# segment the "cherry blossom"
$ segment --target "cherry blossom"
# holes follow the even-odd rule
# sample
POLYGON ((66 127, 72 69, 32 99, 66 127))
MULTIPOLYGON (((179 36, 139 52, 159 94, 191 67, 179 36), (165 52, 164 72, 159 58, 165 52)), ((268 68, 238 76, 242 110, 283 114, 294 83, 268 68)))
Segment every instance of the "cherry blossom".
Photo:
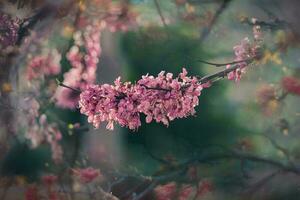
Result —
POLYGON ((289 93, 296 95, 300 95, 300 80, 297 78, 291 76, 287 76, 282 79, 281 84, 284 90, 289 93))
POLYGON ((75 176, 79 178, 79 180, 83 183, 89 183, 93 182, 96 178, 100 177, 101 173, 100 175, 100 170, 92 168, 93 167, 87 167, 89 168, 77 169, 73 169, 73 172, 75 176))
MULTIPOLYGON (((233 80, 237 82, 240 81, 242 74, 246 73, 246 68, 249 64, 250 61, 260 57, 260 53, 262 38, 262 34, 260 28, 261 27, 257 25, 253 26, 253 34, 254 40, 255 41, 251 42, 248 37, 244 38, 241 42, 233 47, 234 53, 235 53, 235 57, 234 61, 236 61, 239 66, 237 69, 227 74, 227 76, 229 80, 233 80)), ((230 63, 229 65, 225 65, 227 69, 231 67, 230 63)))
POLYGON ((56 184, 57 179, 58 179, 56 175, 53 175, 49 174, 51 175, 46 175, 42 176, 42 180, 45 185, 50 186, 52 186, 55 182, 56 184))
POLYGON ((61 69, 60 63, 61 57, 61 56, 56 49, 50 49, 52 50, 48 50, 41 55, 35 56, 29 60, 26 71, 26 73, 28 80, 36 79, 40 79, 44 77, 44 76, 55 75, 59 73, 61 69))
POLYGON ((38 200, 40 199, 38 194, 38 190, 36 186, 35 185, 31 185, 27 187, 25 193, 25 200, 38 200))
POLYGON ((176 196, 174 196, 176 192, 177 188, 177 186, 175 182, 171 182, 164 185, 161 185, 157 186, 154 190, 156 198, 156 200, 171 200, 176 196))
MULTIPOLYGON (((64 84, 77 89, 85 89, 86 85, 94 83, 96 76, 97 65, 99 61, 99 57, 101 53, 100 38, 102 27, 101 25, 94 23, 94 24, 87 26, 84 32, 79 31, 75 32, 73 36, 74 40, 74 46, 72 46, 67 54, 67 58, 69 61, 72 67, 69 71, 64 74, 64 79, 63 84, 64 84), (84 47, 85 49, 85 53, 79 50, 84 47)), ((68 89, 59 87, 54 95, 54 98, 56 102, 56 105, 62 108, 68 108, 73 109, 77 106, 79 98, 79 93, 73 91, 68 89)))
POLYGON ((58 163, 62 161, 62 155, 63 153, 62 148, 58 143, 62 138, 61 132, 60 132, 55 123, 48 123, 47 120, 46 115, 42 114, 39 119, 39 123, 34 123, 33 125, 29 126, 27 131, 25 137, 31 141, 31 147, 34 148, 38 147, 43 141, 45 141, 50 145, 52 153, 52 157, 55 162, 58 163))
POLYGON ((112 123, 116 122, 121 125, 133 130, 137 129, 141 125, 140 116, 141 113, 146 115, 146 122, 149 123, 153 120, 157 122, 161 122, 166 125, 171 121, 177 118, 181 118, 195 114, 195 107, 199 103, 198 98, 201 94, 202 86, 198 82, 197 78, 187 76, 187 72, 184 68, 182 73, 174 79, 171 73, 162 72, 156 77, 145 75, 135 84, 128 82, 121 83, 120 78, 117 78, 114 85, 102 84, 104 85, 89 85, 80 95, 79 105, 81 113, 82 113, 88 116, 88 121, 98 128, 101 122, 108 121, 107 128, 111 130, 115 127, 112 123))

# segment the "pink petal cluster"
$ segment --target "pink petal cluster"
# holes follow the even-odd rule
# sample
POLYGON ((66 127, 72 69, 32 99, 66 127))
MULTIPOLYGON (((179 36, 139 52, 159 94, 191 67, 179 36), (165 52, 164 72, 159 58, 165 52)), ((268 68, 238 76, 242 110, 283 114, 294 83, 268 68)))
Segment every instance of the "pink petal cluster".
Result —
POLYGON ((170 200, 174 199, 183 200, 187 200, 195 196, 196 192, 196 188, 191 185, 187 184, 185 184, 179 187, 175 182, 171 182, 164 185, 160 185, 155 188, 154 191, 156 199, 157 200, 170 200))
POLYGON ((39 200, 40 198, 39 196, 37 187, 35 185, 31 185, 26 188, 24 197, 26 197, 23 199, 28 200, 39 200))
POLYGON ((292 94, 299 95, 300 95, 300 79, 290 76, 286 76, 288 77, 283 77, 281 83, 282 86, 285 91, 292 94))
POLYGON ((213 183, 209 180, 203 180, 198 184, 197 193, 197 197, 201 197, 212 191, 213 191, 214 185, 213 187, 213 183))
MULTIPOLYGON (((80 89, 80 90, 85 89, 86 85, 94 82, 96 78, 97 65, 99 61, 99 57, 101 52, 100 41, 100 36, 102 28, 100 25, 95 24, 87 26, 84 33, 79 31, 74 34, 74 46, 72 46, 67 54, 67 58, 69 61, 72 67, 69 71, 64 74, 63 84, 67 85, 73 88, 80 89), (85 52, 80 51, 84 47, 85 52)), ((73 91, 62 87, 58 87, 54 97, 56 101, 56 105, 63 108, 68 108, 73 109, 78 105, 79 93, 73 91)))
POLYGON ((171 73, 162 72, 156 77, 147 75, 142 77, 135 85, 128 82, 121 83, 120 78, 116 80, 114 85, 105 84, 101 85, 90 85, 81 93, 80 97, 79 106, 82 113, 88 116, 88 121, 98 128, 101 122, 108 121, 107 128, 108 129, 112 130, 115 122, 130 129, 134 130, 141 126, 140 114, 146 115, 146 122, 149 123, 153 120, 157 122, 161 122, 166 125, 171 121, 177 118, 181 118, 186 117, 195 113, 195 107, 199 103, 198 98, 200 95, 203 87, 198 82, 197 78, 187 76, 187 72, 184 68, 182 73, 174 79, 171 73))
POLYGON ((45 185, 50 187, 51 186, 57 182, 58 178, 56 175, 53 175, 49 174, 51 175, 46 175, 42 176, 42 181, 45 185))
POLYGON ((83 183, 89 183, 93 182, 96 178, 100 177, 101 173, 100 175, 100 171, 99 169, 95 169, 91 167, 87 167, 89 168, 79 169, 74 169, 73 171, 75 176, 79 178, 79 180, 83 183))
POLYGON ((154 199, 159 200, 170 200, 174 198, 175 197, 174 194, 176 194, 177 186, 177 184, 175 182, 171 182, 164 185, 161 185, 157 186, 154 190, 155 196, 156 198, 154 199))
MULTIPOLYGON (((234 61, 238 61, 237 65, 239 65, 239 67, 235 70, 229 73, 228 74, 227 76, 229 80, 235 80, 237 83, 241 78, 242 74, 246 72, 246 68, 248 64, 247 62, 251 59, 258 58, 260 55, 260 44, 262 40, 262 34, 260 28, 260 26, 255 25, 253 28, 253 33, 254 41, 250 42, 249 38, 245 38, 237 45, 233 47, 234 53, 235 53, 235 57, 234 61), (243 62, 238 62, 240 61, 245 61, 243 62)), ((226 68, 230 68, 232 66, 227 64, 226 68)))
POLYGON ((30 140, 33 148, 35 148, 40 145, 44 141, 50 144, 51 149, 52 153, 52 159, 57 163, 61 162, 62 160, 62 156, 63 152, 62 148, 58 142, 62 139, 62 137, 61 133, 54 123, 49 124, 47 121, 45 114, 41 115, 39 119, 39 123, 34 123, 29 126, 26 134, 26 138, 30 140))
POLYGON ((12 19, 11 17, 6 14, 0 13, 0 31, 1 29, 0 38, 0 49, 3 49, 9 46, 14 46, 17 41, 18 37, 18 33, 21 21, 20 19, 16 18, 17 19, 12 19))
POLYGON ((147 75, 142 77, 142 79, 137 82, 138 87, 136 91, 139 95, 139 104, 138 106, 139 112, 146 114, 146 122, 149 123, 153 120, 157 122, 161 122, 166 125, 168 125, 170 120, 171 121, 177 118, 182 118, 191 115, 195 114, 195 106, 197 106, 199 102, 198 97, 201 93, 203 87, 198 83, 198 79, 195 77, 188 77, 186 69, 183 68, 182 74, 181 72, 178 77, 174 78, 172 73, 167 73, 163 72, 159 73, 158 77, 149 76, 147 75), (167 91, 157 90, 148 88, 161 88, 169 90, 167 91))
POLYGON ((39 79, 43 78, 44 76, 55 75, 59 73, 60 73, 61 68, 60 64, 61 56, 56 49, 53 49, 41 55, 36 56, 30 59, 27 65, 26 71, 26 75, 28 80, 39 79))

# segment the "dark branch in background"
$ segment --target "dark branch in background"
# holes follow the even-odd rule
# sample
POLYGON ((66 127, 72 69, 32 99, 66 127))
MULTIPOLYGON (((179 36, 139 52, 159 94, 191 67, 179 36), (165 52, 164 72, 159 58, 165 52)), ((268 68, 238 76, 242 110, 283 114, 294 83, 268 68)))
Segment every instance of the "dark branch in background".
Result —
POLYGON ((16 44, 16 45, 20 46, 24 38, 29 35, 29 31, 40 21, 44 19, 50 15, 51 13, 53 16, 54 7, 52 7, 48 5, 42 8, 35 14, 33 16, 26 19, 21 23, 18 33, 18 38, 16 44))
POLYGON ((257 190, 262 189, 262 188, 265 184, 269 182, 274 178, 281 173, 282 173, 282 170, 277 170, 268 175, 264 177, 253 185, 248 189, 244 192, 246 196, 247 194, 248 198, 250 196, 248 195, 253 196, 257 190))
POLYGON ((57 79, 56 78, 57 85, 60 86, 67 88, 79 94, 82 93, 80 92, 82 91, 75 88, 71 87, 67 85, 66 85, 57 79))
MULTIPOLYGON (((211 75, 205 76, 204 77, 199 79, 199 82, 202 84, 212 81, 217 78, 223 78, 229 74, 229 73, 234 71, 238 69, 239 67, 240 69, 240 65, 239 64, 235 64, 228 68, 218 72, 211 75)), ((254 59, 251 59, 243 61, 246 62, 248 64, 250 64, 253 60, 254 59)))
POLYGON ((247 17, 242 17, 241 21, 242 23, 247 24, 251 26, 259 26, 263 28, 269 29, 274 31, 277 30, 289 28, 289 24, 285 21, 277 19, 270 21, 266 22, 268 21, 254 20, 252 20, 247 17))
POLYGON ((158 13, 162 22, 164 27, 167 28, 168 27, 166 23, 165 19, 162 13, 158 0, 154 0, 154 3, 158 13))
MULTIPOLYGON (((222 78, 226 77, 229 73, 234 71, 240 68, 239 62, 240 63, 245 63, 248 65, 253 62, 255 58, 251 58, 251 59, 240 61, 236 61, 228 63, 223 64, 209 63, 211 62, 201 61, 201 62, 212 65, 214 65, 218 67, 225 66, 229 64, 234 64, 230 67, 225 69, 210 75, 208 75, 198 79, 198 81, 201 85, 202 84, 215 81, 218 78, 222 78)), ((167 88, 154 87, 150 87, 143 84, 140 85, 146 88, 146 89, 153 90, 158 90, 162 91, 169 92, 172 90, 167 88)), ((73 90, 74 92, 81 93, 81 91, 77 89, 71 87, 62 83, 62 82, 57 79, 57 84, 60 86, 73 90)), ((183 90, 189 87, 191 85, 187 84, 183 86, 182 87, 183 90)))
POLYGON ((232 0, 223 0, 222 4, 220 6, 215 13, 212 20, 211 21, 208 26, 203 29, 201 34, 200 37, 200 41, 204 41, 211 31, 213 27, 216 23, 221 15, 228 6, 231 1, 232 0))
POLYGON ((234 151, 230 151, 226 153, 218 153, 210 155, 198 155, 186 161, 179 164, 174 168, 171 168, 162 175, 158 176, 146 177, 140 175, 136 176, 132 175, 133 176, 124 176, 138 179, 142 181, 150 181, 145 189, 132 199, 137 200, 141 199, 151 192, 158 184, 167 182, 168 181, 173 180, 181 176, 185 175, 188 169, 191 165, 202 163, 209 163, 215 161, 228 160, 249 161, 269 165, 278 169, 275 172, 263 178, 254 185, 260 185, 264 184, 270 180, 276 175, 282 172, 288 172, 293 173, 300 176, 300 169, 290 164, 284 164, 278 161, 270 159, 271 158, 260 157, 256 155, 245 153, 234 151))
POLYGON ((224 67, 222 66, 237 64, 250 61, 254 59, 247 59, 249 60, 244 60, 236 61, 225 63, 215 63, 202 60, 196 60, 196 62, 200 62, 203 63, 217 67, 224 67))

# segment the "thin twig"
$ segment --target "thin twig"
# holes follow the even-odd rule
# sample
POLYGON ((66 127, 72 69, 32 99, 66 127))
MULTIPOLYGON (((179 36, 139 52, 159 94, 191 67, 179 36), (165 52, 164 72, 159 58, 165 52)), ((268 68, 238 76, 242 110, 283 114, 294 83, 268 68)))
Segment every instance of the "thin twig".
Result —
POLYGON ((79 90, 75 88, 71 87, 67 85, 66 85, 57 79, 56 78, 57 85, 62 86, 60 87, 64 87, 70 89, 75 92, 80 93, 81 93, 81 90, 79 90))
POLYGON ((164 27, 167 28, 168 26, 162 13, 160 6, 158 2, 158 0, 154 0, 155 6, 159 15, 164 27))
POLYGON ((223 0, 222 4, 220 6, 215 13, 212 20, 211 21, 208 26, 209 27, 207 27, 203 29, 201 34, 200 37, 200 41, 206 40, 204 39, 208 36, 211 31, 213 27, 214 26, 221 15, 227 7, 231 0, 223 0))
POLYGON ((250 60, 254 60, 252 59, 245 59, 247 60, 242 60, 236 61, 225 63, 215 63, 202 60, 196 60, 196 62, 199 62, 204 63, 210 65, 217 66, 215 67, 220 67, 224 66, 229 65, 237 64, 250 61, 250 60))

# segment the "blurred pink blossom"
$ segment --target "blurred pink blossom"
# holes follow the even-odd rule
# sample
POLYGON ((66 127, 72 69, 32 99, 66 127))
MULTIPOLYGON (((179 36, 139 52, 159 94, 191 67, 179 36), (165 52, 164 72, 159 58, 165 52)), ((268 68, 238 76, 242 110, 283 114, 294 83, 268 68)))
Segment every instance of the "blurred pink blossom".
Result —
POLYGON ((100 177, 101 173, 100 175, 100 171, 99 169, 95 169, 91 167, 87 167, 89 168, 77 169, 73 169, 74 175, 79 178, 79 180, 83 183, 89 183, 93 182, 96 178, 100 177))

